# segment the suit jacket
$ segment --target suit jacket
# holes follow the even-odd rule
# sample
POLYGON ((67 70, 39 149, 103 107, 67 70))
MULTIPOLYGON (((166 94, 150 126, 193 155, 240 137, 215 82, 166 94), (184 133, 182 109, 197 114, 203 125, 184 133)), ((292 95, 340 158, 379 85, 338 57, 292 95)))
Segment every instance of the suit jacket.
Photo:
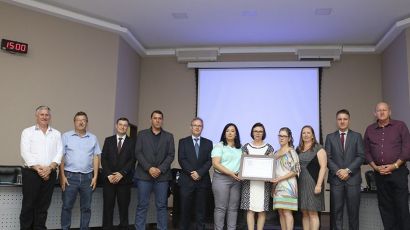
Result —
POLYGON ((179 140, 178 151, 178 160, 182 170, 178 183, 182 186, 192 187, 196 185, 202 187, 211 187, 211 182, 209 174, 209 170, 212 164, 211 156, 211 152, 213 148, 212 142, 208 139, 201 137, 200 140, 200 144, 199 153, 197 158, 193 141, 192 136, 188 136, 179 140), (201 178, 199 181, 194 181, 190 176, 192 171, 196 171, 201 178))
POLYGON ((329 183, 335 185, 339 184, 344 183, 344 181, 340 180, 336 174, 339 169, 349 168, 352 172, 349 179, 346 182, 347 184, 351 185, 355 185, 360 184, 362 180, 361 175, 361 166, 365 159, 364 150, 363 140, 361 134, 353 131, 349 130, 346 137, 345 142, 345 150, 343 150, 342 145, 340 140, 340 136, 339 131, 332 133, 327 135, 325 145, 325 149, 327 154, 328 162, 329 173, 328 178, 329 183))
POLYGON ((130 138, 127 136, 124 140, 120 153, 118 153, 117 146, 117 136, 113 135, 105 139, 104 144, 102 151, 101 158, 102 169, 103 171, 104 181, 108 182, 108 176, 115 172, 120 172, 123 176, 123 177, 118 184, 132 183, 133 174, 135 166, 135 140, 130 138))
POLYGON ((137 165, 135 174, 135 178, 143 180, 149 180, 164 181, 171 180, 172 178, 170 167, 171 164, 174 159, 175 154, 174 139, 172 134, 162 129, 160 135, 158 144, 156 147, 154 140, 154 135, 151 130, 151 128, 140 131, 138 134, 135 149, 135 153, 137 161, 137 165), (160 169, 161 173, 159 177, 153 178, 148 172, 151 167, 156 167, 160 169))

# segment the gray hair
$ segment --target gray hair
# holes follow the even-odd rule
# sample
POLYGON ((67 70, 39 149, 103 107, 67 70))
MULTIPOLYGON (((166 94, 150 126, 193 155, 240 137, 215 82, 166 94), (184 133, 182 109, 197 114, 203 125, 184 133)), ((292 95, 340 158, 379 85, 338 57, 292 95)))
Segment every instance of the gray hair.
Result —
POLYGON ((44 110, 48 110, 49 113, 51 110, 48 106, 42 105, 41 105, 37 107, 35 111, 36 115, 39 111, 44 110))

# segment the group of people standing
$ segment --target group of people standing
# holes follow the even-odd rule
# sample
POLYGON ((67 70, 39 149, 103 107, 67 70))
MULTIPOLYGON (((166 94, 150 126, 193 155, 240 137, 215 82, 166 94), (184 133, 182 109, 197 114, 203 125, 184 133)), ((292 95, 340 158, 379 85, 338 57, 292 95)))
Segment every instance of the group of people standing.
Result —
POLYGON ((250 134, 252 141, 241 146, 239 132, 235 124, 230 123, 225 126, 221 135, 221 142, 215 145, 211 153, 212 162, 215 172, 213 176, 212 187, 215 201, 214 220, 214 229, 219 230, 224 229, 226 217, 226 226, 228 230, 236 229, 238 209, 246 210, 246 217, 248 229, 254 229, 256 219, 256 229, 262 230, 265 224, 266 212, 272 210, 278 210, 281 229, 290 230, 294 228, 294 223, 292 211, 302 210, 303 216, 303 229, 319 229, 319 223, 318 211, 324 211, 324 196, 323 183, 326 170, 327 160, 326 153, 316 140, 313 128, 305 125, 301 130, 299 147, 294 148, 292 132, 289 128, 284 127, 279 130, 278 137, 281 148, 276 152, 271 145, 264 142, 267 135, 263 124, 259 123, 254 124, 250 134), (274 167, 276 177, 271 181, 243 180, 238 176, 242 154, 255 155, 265 155, 272 156, 275 160, 274 167), (269 204, 273 203, 273 207, 269 204))
MULTIPOLYGON (((343 229, 343 209, 346 202, 350 229, 359 229, 359 217, 361 182, 361 165, 366 161, 375 171, 379 209, 385 229, 410 229, 410 218, 408 200, 408 170, 405 164, 410 157, 410 134, 404 122, 391 119, 391 110, 386 102, 376 104, 375 115, 377 121, 366 129, 364 137, 349 128, 350 112, 344 109, 336 113, 337 131, 327 135, 324 148, 317 142, 313 127, 306 125, 301 129, 299 144, 295 147, 292 131, 285 126, 278 131, 279 148, 276 152, 265 140, 267 133, 262 123, 253 124, 250 134, 252 141, 242 146, 237 126, 232 123, 227 124, 222 131, 220 142, 216 144, 201 135, 204 125, 203 119, 196 117, 191 122, 191 135, 179 140, 178 151, 178 160, 181 167, 181 174, 178 180, 180 195, 180 213, 179 228, 185 230, 192 229, 192 220, 195 216, 194 229, 205 229, 205 222, 208 192, 211 188, 215 199, 214 218, 214 230, 222 230, 225 226, 229 230, 236 229, 238 209, 245 210, 248 229, 263 229, 267 211, 278 210, 281 229, 291 230, 294 226, 293 211, 301 210, 303 229, 319 229, 319 212, 324 210, 324 180, 327 168, 329 168, 328 180, 330 184, 330 204, 332 229, 343 229), (242 154, 255 155, 266 155, 274 158, 275 177, 270 181, 248 180, 239 178, 240 163, 242 154), (212 181, 209 172, 212 165, 214 170, 212 181)), ((36 108, 36 125, 23 130, 21 141, 21 154, 25 163, 23 170, 23 199, 20 220, 21 229, 44 229, 58 168, 63 202, 61 221, 61 229, 70 229, 71 211, 78 192, 80 196, 81 216, 80 229, 88 229, 91 213, 91 197, 96 185, 100 160, 103 174, 103 229, 112 229, 115 200, 119 203, 120 229, 128 229, 128 208, 133 177, 136 181, 138 200, 135 221, 135 229, 144 229, 150 196, 154 192, 157 215, 157 229, 167 229, 167 202, 169 182, 172 178, 170 167, 175 155, 174 136, 162 128, 163 114, 159 109, 151 113, 151 127, 139 132, 135 141, 126 135, 129 124, 128 118, 119 118, 116 123, 116 134, 106 138, 101 152, 96 137, 87 131, 88 116, 83 112, 78 112, 74 117, 74 130, 62 135, 49 125, 51 114, 47 105, 36 108)))

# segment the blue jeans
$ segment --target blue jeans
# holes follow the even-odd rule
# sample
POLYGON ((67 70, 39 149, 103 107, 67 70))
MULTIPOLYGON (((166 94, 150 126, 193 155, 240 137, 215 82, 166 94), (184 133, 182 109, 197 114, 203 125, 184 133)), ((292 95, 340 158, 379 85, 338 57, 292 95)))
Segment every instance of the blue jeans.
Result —
POLYGON ((137 180, 137 193, 138 201, 135 220, 135 228, 139 230, 147 229, 145 228, 146 221, 146 217, 149 205, 150 195, 152 191, 154 191, 156 208, 157 212, 157 229, 162 230, 167 230, 167 203, 169 183, 168 181, 153 181, 137 180))
POLYGON ((80 230, 85 230, 89 229, 89 224, 91 216, 91 206, 92 194, 93 190, 90 186, 93 175, 93 173, 89 173, 85 174, 81 173, 74 173, 67 171, 64 172, 69 184, 70 185, 66 186, 64 193, 63 191, 62 197, 63 203, 61 217, 61 228, 64 230, 70 229, 71 223, 71 219, 72 209, 76 199, 78 192, 80 195, 80 208, 81 212, 80 223, 80 230))

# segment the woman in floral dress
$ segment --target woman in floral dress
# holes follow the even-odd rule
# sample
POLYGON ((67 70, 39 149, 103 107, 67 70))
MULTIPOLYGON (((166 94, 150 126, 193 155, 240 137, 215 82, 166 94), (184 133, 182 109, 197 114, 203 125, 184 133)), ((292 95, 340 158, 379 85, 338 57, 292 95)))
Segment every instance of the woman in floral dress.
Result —
POLYGON ((296 176, 298 176, 300 171, 299 159, 297 154, 293 147, 293 139, 291 130, 286 127, 280 129, 278 137, 279 138, 280 148, 274 155, 275 159, 275 178, 272 182, 274 187, 273 192, 273 208, 278 210, 280 218, 281 230, 292 230, 294 223, 292 211, 298 211, 298 193, 296 176))

